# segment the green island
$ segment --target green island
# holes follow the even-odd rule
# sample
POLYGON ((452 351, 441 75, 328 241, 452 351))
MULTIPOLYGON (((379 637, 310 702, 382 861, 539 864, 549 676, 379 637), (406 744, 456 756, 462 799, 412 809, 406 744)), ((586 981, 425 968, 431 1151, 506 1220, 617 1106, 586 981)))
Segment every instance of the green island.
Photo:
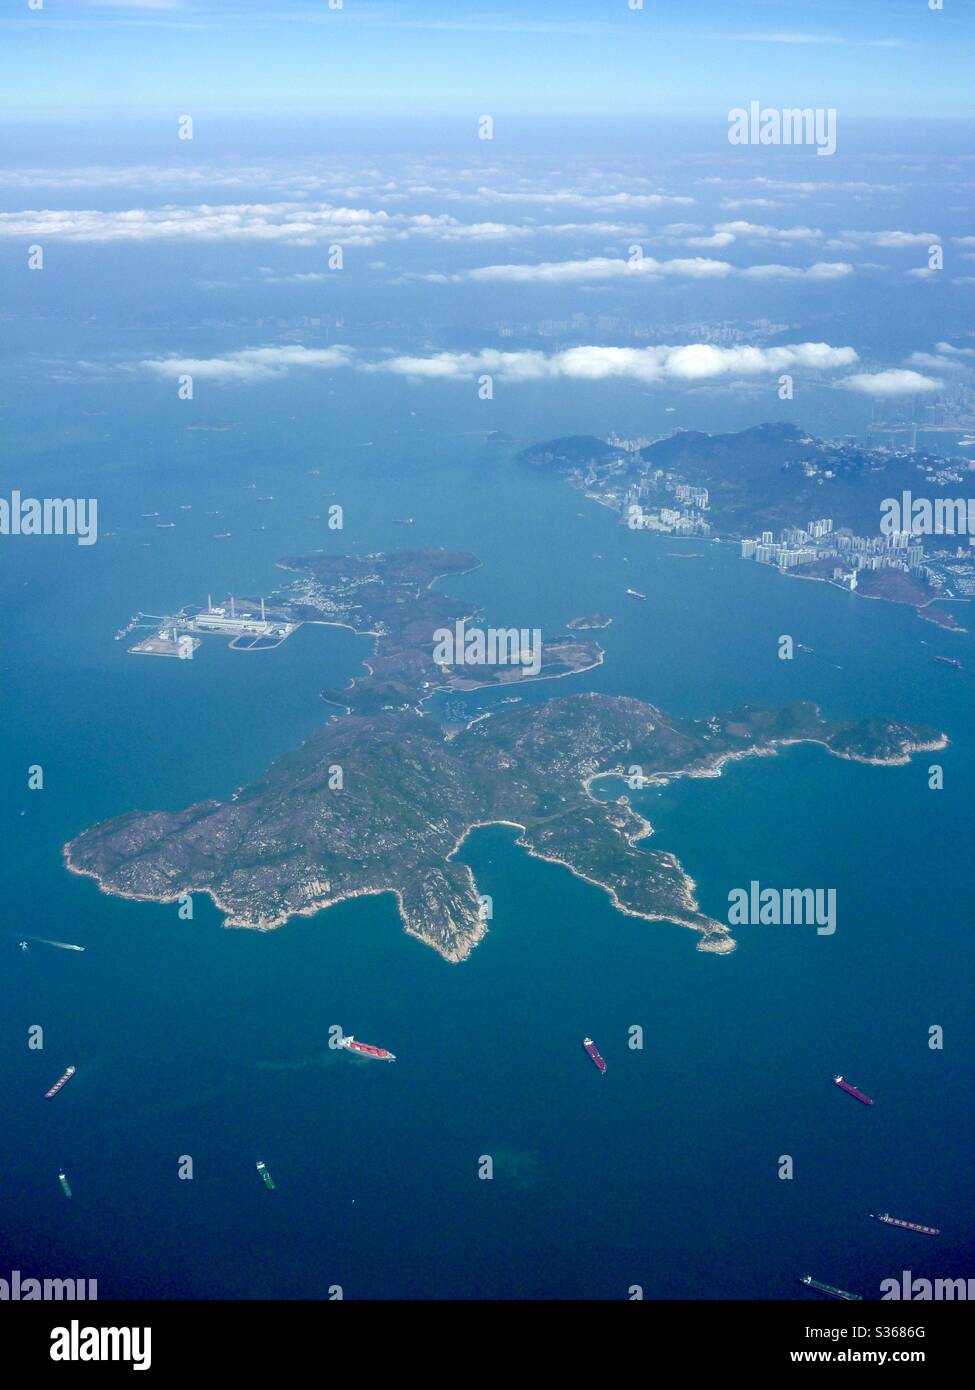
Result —
POLYGON ((432 589, 437 579, 469 572, 480 565, 476 556, 465 552, 427 550, 338 557, 320 555, 282 560, 280 568, 300 575, 285 593, 287 611, 296 620, 344 626, 377 639, 368 664, 368 678, 355 680, 348 690, 323 690, 323 698, 352 712, 365 713, 417 704, 438 689, 462 691, 578 673, 602 663, 602 651, 596 642, 584 639, 541 643, 541 671, 534 677, 509 664, 444 667, 435 662, 433 634, 478 616, 477 610, 432 589))
POLYGON ((613 621, 611 617, 599 613, 588 615, 584 615, 572 618, 567 622, 566 627, 571 630, 590 630, 603 629, 609 627, 613 621))
MULTIPOLYGON (((506 702, 453 734, 421 706, 437 689, 454 688, 430 657, 434 629, 465 617, 464 605, 432 590, 435 577, 469 570, 478 562, 470 555, 434 550, 370 556, 289 560, 283 566, 298 575, 287 596, 296 619, 340 623, 373 638, 373 654, 350 690, 322 693, 347 709, 227 801, 204 801, 177 811, 129 812, 88 829, 64 846, 65 865, 116 896, 167 903, 186 893, 208 893, 230 926, 265 930, 362 894, 394 893, 405 930, 454 963, 466 958, 488 928, 475 878, 456 856, 472 827, 510 823, 528 854, 559 864, 606 891, 620 912, 650 920, 665 920, 697 931, 701 950, 723 954, 735 948, 727 925, 700 912, 694 882, 672 852, 649 846, 653 827, 622 797, 608 801, 592 795, 597 779, 639 774, 643 785, 660 785, 680 776, 715 777, 729 759, 769 755, 790 744, 815 741, 839 757, 877 764, 904 764, 913 752, 944 747, 947 738, 929 727, 887 720, 829 721, 807 701, 769 710, 750 706, 700 720, 676 718, 639 699, 581 692, 534 702, 506 702)), ((575 659, 593 664, 595 644, 581 643, 575 659)))

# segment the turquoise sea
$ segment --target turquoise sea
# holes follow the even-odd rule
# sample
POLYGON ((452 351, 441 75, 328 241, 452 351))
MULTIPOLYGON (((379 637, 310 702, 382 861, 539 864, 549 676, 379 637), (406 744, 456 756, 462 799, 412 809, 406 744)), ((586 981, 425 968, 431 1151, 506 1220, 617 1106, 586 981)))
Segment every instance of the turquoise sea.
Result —
MULTIPOLYGON (((637 1284, 648 1298, 808 1298, 796 1281, 805 1272, 871 1298, 887 1276, 970 1277, 973 1208, 970 829, 973 815, 972 636, 944 635, 909 612, 739 562, 735 547, 636 537, 580 495, 513 462, 520 443, 578 430, 639 429, 644 400, 600 397, 608 417, 595 420, 578 392, 484 407, 453 390, 386 381, 294 382, 187 404, 156 383, 64 385, 48 404, 10 394, 3 404, 4 492, 98 496, 100 542, 87 549, 57 538, 4 539, 0 559, 4 622, 0 644, 3 906, 0 921, 0 1107, 5 1118, 0 1187, 6 1263, 27 1275, 97 1278, 100 1297, 324 1298, 339 1285, 347 1298, 627 1298, 637 1284), (308 626, 276 652, 235 653, 208 639, 191 663, 135 658, 112 636, 137 608, 157 613, 219 594, 271 592, 282 555, 439 544, 475 550, 483 567, 444 586, 482 605, 488 621, 558 632, 572 615, 612 613, 601 669, 527 692, 532 700, 589 688, 643 697, 681 715, 807 697, 836 717, 880 715, 928 721, 950 734, 950 748, 897 769, 852 765, 809 746, 633 798, 697 882, 703 909, 724 917, 730 889, 749 884, 836 888, 839 929, 829 938, 804 927, 742 927, 730 958, 698 954, 691 932, 618 915, 603 892, 519 851, 510 828, 477 830, 462 851, 495 906, 491 931, 467 963, 453 967, 401 931, 392 897, 360 899, 268 934, 224 930, 207 898, 181 923, 175 907, 116 901, 61 867, 63 841, 105 816, 228 795, 328 717, 317 691, 349 680, 370 647, 347 631, 308 626), (395 1051, 394 1067, 364 1064, 325 1047, 331 1024, 395 1051), (877 1209, 943 1228, 934 1242, 870 1222, 877 1209), (839 1070, 877 1099, 869 1111, 829 1084, 839 1070), (782 632, 815 649, 790 663, 776 657, 782 632), (85 954, 17 944, 24 935, 85 945, 85 954), (52 1104, 40 1097, 70 1062, 79 1073, 52 1104), (588 1032, 609 1062, 600 1078, 580 1048, 588 1032), (335 500, 346 508, 344 533, 315 520, 335 500), (253 1165, 265 1159, 278 1187, 267 1193, 253 1165), (935 664, 937 651, 962 658, 965 674, 935 664), (27 767, 43 766, 44 790, 27 790, 27 767), (927 788, 931 762, 944 765, 944 790, 927 788), (226 432, 187 430, 190 421, 234 423, 226 432), (27 1048, 30 1026, 44 1027, 44 1050, 27 1048), (56 1181, 63 1165, 75 1193, 66 1203, 56 1181), (494 1158, 494 1179, 478 1179, 481 1156, 494 1158), (779 1179, 780 1156, 792 1155, 794 1178, 779 1179), (192 1181, 177 1177, 182 1155, 193 1157, 192 1181), (643 1050, 628 1048, 631 1026, 644 1029, 643 1050), (932 1026, 944 1029, 943 1050, 927 1046, 932 1026), (484 443, 495 427, 512 441, 484 443)), ((477 692, 462 703, 472 713, 491 707, 477 692)))

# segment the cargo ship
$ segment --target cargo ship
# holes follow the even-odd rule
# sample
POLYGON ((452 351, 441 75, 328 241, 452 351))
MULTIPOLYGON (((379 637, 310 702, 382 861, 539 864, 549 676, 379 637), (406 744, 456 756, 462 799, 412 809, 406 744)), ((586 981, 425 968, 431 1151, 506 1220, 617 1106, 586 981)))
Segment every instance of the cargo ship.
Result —
POLYGON ((345 1035, 338 1041, 338 1045, 356 1054, 379 1060, 391 1062, 396 1060, 395 1055, 387 1050, 357 1041, 353 1035, 345 1035))
POLYGON ((606 1063, 592 1039, 586 1036, 583 1042, 584 1049, 594 1064, 601 1073, 605 1074, 607 1067, 606 1063))
POLYGON ((808 1274, 801 1277, 801 1283, 818 1291, 841 1300, 856 1301, 862 1301, 862 1296, 845 1291, 826 1283, 817 1280, 808 1274))
POLYGON ((626 588, 626 594, 631 597, 640 600, 646 600, 646 595, 631 588, 626 588))
POLYGON ((53 1098, 73 1076, 76 1071, 76 1067, 72 1065, 67 1068, 63 1074, 58 1080, 45 1094, 46 1099, 53 1098))
POLYGON ((63 1169, 61 1169, 58 1174, 60 1187, 64 1195, 67 1199, 71 1199, 73 1194, 70 1184, 63 1169))
POLYGON ((933 660, 956 669, 962 669, 961 662, 957 659, 948 657, 941 655, 936 655, 933 660))
POLYGON ((917 1233, 933 1236, 940 1234, 940 1229, 893 1217, 887 1213, 878 1214, 870 1213, 873 1218, 885 1224, 897 1227, 917 1233))
POLYGON ((270 1190, 275 1190, 276 1185, 263 1160, 256 1161, 256 1167, 266 1187, 270 1190))
POLYGON ((851 1095, 865 1105, 872 1106, 874 1101, 857 1088, 846 1081, 841 1075, 833 1076, 834 1083, 842 1090, 851 1095))

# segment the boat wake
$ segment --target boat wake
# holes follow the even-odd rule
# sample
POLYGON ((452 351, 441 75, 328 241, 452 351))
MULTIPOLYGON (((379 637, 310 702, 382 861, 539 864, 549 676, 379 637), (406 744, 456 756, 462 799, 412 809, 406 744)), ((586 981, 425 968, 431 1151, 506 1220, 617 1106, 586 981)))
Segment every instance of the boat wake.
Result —
POLYGON ((79 952, 84 952, 86 948, 83 946, 71 943, 67 943, 26 935, 18 938, 15 933, 3 933, 12 939, 17 939, 22 942, 28 942, 47 945, 55 948, 79 952))

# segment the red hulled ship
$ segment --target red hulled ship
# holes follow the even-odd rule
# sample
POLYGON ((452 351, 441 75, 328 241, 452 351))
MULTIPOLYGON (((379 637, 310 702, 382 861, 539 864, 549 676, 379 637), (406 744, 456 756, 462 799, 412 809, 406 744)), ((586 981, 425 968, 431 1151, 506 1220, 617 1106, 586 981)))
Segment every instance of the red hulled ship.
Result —
POLYGON ((339 1040, 338 1045, 353 1053, 375 1059, 389 1062, 396 1061, 395 1055, 384 1049, 357 1041, 352 1035, 346 1035, 339 1040))
POLYGON ((594 1064, 601 1073, 605 1073, 607 1069, 606 1063, 592 1039, 587 1036, 583 1042, 584 1049, 594 1064))
POLYGON ((865 1105, 872 1106, 874 1101, 857 1088, 845 1080, 841 1075, 833 1076, 834 1083, 841 1089, 852 1096, 865 1105))

